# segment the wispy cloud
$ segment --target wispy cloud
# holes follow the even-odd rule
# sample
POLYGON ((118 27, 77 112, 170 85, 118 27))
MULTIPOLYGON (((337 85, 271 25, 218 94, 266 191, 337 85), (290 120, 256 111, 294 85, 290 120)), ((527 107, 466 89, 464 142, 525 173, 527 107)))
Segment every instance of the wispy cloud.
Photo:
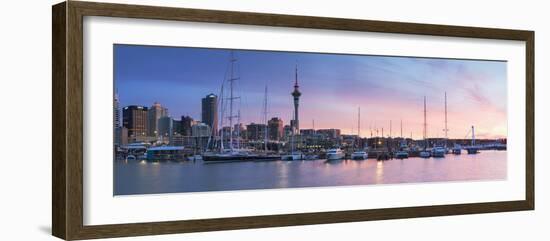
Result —
MULTIPOLYGON (((393 131, 397 134, 398 124, 403 120, 404 132, 418 139, 422 134, 423 110, 423 96, 428 98, 428 133, 432 136, 442 136, 444 125, 444 92, 448 97, 448 123, 451 137, 463 138, 471 125, 475 125, 480 136, 497 137, 507 136, 506 105, 506 62, 442 59, 344 55, 257 51, 234 51, 238 61, 235 75, 241 78, 235 83, 235 93, 241 97, 241 109, 244 122, 260 122, 265 84, 269 85, 269 116, 278 116, 288 123, 292 116, 292 98, 290 94, 293 88, 295 63, 299 63, 298 75, 302 96, 300 100, 300 117, 303 128, 311 127, 314 119, 316 128, 339 128, 350 134, 353 127, 356 132, 357 110, 361 106, 363 133, 367 136, 372 128, 389 130, 389 121, 393 122, 393 131)), ((221 80, 228 75, 228 50, 131 46, 121 46, 115 49, 115 81, 123 105, 138 104, 149 105, 156 100, 168 107, 174 118, 188 113, 200 121, 200 99, 210 93, 219 94, 221 80)))

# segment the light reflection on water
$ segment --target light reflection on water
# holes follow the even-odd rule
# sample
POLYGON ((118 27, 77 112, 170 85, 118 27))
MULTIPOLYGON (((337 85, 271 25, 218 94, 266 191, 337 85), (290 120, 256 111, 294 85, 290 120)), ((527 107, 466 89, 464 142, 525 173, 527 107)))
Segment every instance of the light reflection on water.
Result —
POLYGON ((346 160, 334 162, 328 162, 324 160, 304 161, 239 162, 231 163, 203 164, 203 162, 177 162, 154 163, 130 161, 129 162, 119 161, 115 162, 115 195, 213 191, 308 187, 379 184, 413 183, 426 182, 459 181, 488 180, 505 179, 507 170, 506 151, 485 151, 475 155, 455 155, 449 154, 444 158, 412 158, 401 160, 397 159, 381 162, 371 159, 360 161, 346 160))

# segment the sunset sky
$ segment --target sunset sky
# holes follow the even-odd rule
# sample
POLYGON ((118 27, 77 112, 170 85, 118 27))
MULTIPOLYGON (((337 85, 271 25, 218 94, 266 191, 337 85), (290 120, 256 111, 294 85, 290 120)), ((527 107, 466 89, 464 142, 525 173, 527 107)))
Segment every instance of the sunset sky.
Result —
MULTIPOLYGON (((268 118, 281 117, 285 124, 289 124, 293 112, 292 96, 295 64, 298 64, 298 79, 302 95, 300 99, 300 129, 312 128, 314 119, 316 129, 337 128, 348 134, 357 134, 358 108, 361 107, 361 136, 369 138, 371 131, 384 129, 384 135, 389 135, 390 119, 392 123, 392 136, 400 136, 400 121, 403 121, 403 136, 418 139, 422 138, 423 108, 423 96, 427 98, 428 137, 444 137, 444 93, 447 92, 449 138, 465 138, 472 124, 476 129, 476 136, 480 138, 502 138, 507 136, 507 88, 506 61, 469 60, 329 54, 236 50, 234 54, 238 61, 235 69, 240 80, 236 81, 235 92, 240 98, 241 121, 246 124, 261 122, 265 86, 268 85, 268 118)), ((183 115, 189 115, 200 121, 201 98, 211 93, 218 95, 228 67, 230 50, 194 48, 115 45, 115 86, 120 98, 121 106, 134 105, 150 106, 156 101, 167 107, 171 116, 177 120, 183 115)))

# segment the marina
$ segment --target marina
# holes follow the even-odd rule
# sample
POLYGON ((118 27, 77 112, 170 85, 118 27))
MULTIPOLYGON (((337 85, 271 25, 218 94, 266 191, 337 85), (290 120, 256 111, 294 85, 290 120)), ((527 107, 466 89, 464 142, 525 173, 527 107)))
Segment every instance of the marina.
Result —
MULTIPOLYGON (((181 56, 196 51, 223 51, 216 55, 203 55, 211 62, 203 62, 205 66, 217 61, 216 75, 194 83, 197 91, 189 92, 184 88, 167 96, 146 92, 131 92, 134 82, 127 81, 127 96, 134 100, 163 98, 162 102, 170 104, 179 111, 175 118, 171 116, 167 107, 155 100, 151 106, 137 105, 133 102, 126 103, 120 112, 118 92, 114 97, 114 131, 115 195, 179 192, 191 192, 381 184, 506 179, 507 144, 505 118, 502 106, 468 89, 458 89, 443 85, 433 89, 422 89, 417 84, 409 87, 418 91, 407 93, 403 84, 408 82, 399 75, 389 75, 399 79, 387 94, 382 92, 368 92, 354 86, 362 84, 364 80, 351 73, 349 77, 360 78, 347 84, 332 85, 334 79, 317 80, 323 77, 316 70, 346 82, 346 71, 331 74, 328 62, 316 69, 309 64, 299 64, 297 58, 290 69, 291 56, 311 57, 305 53, 285 53, 283 62, 272 63, 263 67, 271 70, 266 74, 248 66, 263 63, 254 58, 265 58, 266 52, 223 50, 184 49, 181 56), (243 72, 236 52, 248 59, 247 66, 243 72), (469 103, 462 98, 466 94, 475 102, 469 103), (395 128, 395 120, 399 121, 399 129, 395 128), (483 117, 489 111, 492 117, 483 117), (475 109, 483 104, 484 110, 475 109), (447 89, 451 98, 448 103, 447 89), (404 94, 395 94, 398 89, 404 94), (370 123, 366 129, 365 122, 370 123)), ((375 56, 360 57, 384 64, 391 61, 412 63, 408 59, 395 57, 385 60, 375 56)), ((415 60, 414 66, 432 68, 426 61, 436 63, 443 60, 415 60)), ((352 65, 359 64, 347 56, 338 56, 352 65)), ((461 69, 468 62, 457 62, 453 68, 461 69)), ((176 89, 182 87, 178 80, 169 84, 176 89)), ((206 72, 196 72, 193 78, 203 78, 206 72)), ((417 73, 412 71, 409 77, 414 78, 417 73)), ((194 64, 193 59, 188 59, 188 64, 194 64)), ((170 58, 180 55, 170 54, 170 58)), ((481 65, 488 62, 475 63, 481 65)))
POLYGON ((191 192, 291 188, 362 185, 462 181, 506 180, 507 151, 486 150, 474 155, 455 155, 449 154, 442 158, 430 158, 410 157, 406 159, 392 159, 382 162, 372 158, 364 160, 355 160, 343 159, 339 161, 329 161, 325 159, 290 161, 283 160, 209 163, 200 161, 164 162, 130 161, 116 161, 114 166, 115 178, 115 195, 191 192))

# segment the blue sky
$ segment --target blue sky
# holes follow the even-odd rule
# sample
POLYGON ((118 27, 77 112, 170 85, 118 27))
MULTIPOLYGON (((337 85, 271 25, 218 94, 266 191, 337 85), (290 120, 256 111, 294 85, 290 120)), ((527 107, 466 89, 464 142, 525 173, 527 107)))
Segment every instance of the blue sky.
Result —
MULTIPOLYGON (((403 120, 404 136, 422 137, 423 97, 428 97, 428 135, 435 137, 443 135, 444 117, 444 92, 448 95, 449 136, 462 139, 471 125, 475 125, 479 137, 506 137, 506 95, 507 89, 506 62, 500 61, 468 60, 376 56, 237 50, 233 53, 238 60, 235 69, 239 78, 235 86, 236 95, 241 97, 240 106, 243 123, 261 122, 264 87, 268 85, 269 117, 278 116, 287 124, 292 117, 292 93, 295 66, 298 65, 298 77, 301 91, 300 114, 301 128, 311 128, 314 119, 316 128, 339 128, 345 133, 357 133, 357 109, 361 106, 361 136, 369 136, 371 130, 384 128, 389 134, 389 121, 393 123, 393 136, 398 135, 398 123, 403 120)), ((182 115, 189 115, 200 121, 201 98, 210 93, 219 94, 221 84, 227 74, 230 50, 220 49, 123 45, 115 45, 115 84, 122 106, 135 104, 149 106, 156 101, 168 108, 172 117, 178 118, 182 115)))

